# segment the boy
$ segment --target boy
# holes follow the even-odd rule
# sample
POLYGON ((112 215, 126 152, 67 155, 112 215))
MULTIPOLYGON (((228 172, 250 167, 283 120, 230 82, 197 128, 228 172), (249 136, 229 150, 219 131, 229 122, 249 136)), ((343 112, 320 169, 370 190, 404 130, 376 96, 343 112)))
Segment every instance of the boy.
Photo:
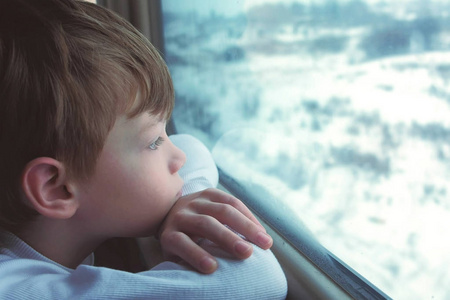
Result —
POLYGON ((270 251, 254 247, 222 224, 226 224, 263 249, 269 249, 273 242, 262 227, 239 200, 215 189, 199 190, 215 184, 211 165, 201 168, 195 153, 201 150, 196 142, 185 136, 173 136, 174 142, 188 151, 188 162, 183 169, 187 157, 166 136, 165 124, 173 108, 174 91, 167 68, 154 47, 129 24, 100 6, 71 0, 1 0, 0 7, 0 299, 97 299, 101 298, 120 299, 176 298, 191 299, 283 298, 286 293, 286 282, 280 267, 270 251), (136 237, 159 236, 163 251, 168 258, 179 258, 202 273, 196 272, 185 264, 163 262, 151 270, 135 274, 92 266, 92 251, 102 242, 113 237, 136 237), (186 180, 184 186, 178 170, 186 180), (232 257, 247 258, 239 261, 232 257))

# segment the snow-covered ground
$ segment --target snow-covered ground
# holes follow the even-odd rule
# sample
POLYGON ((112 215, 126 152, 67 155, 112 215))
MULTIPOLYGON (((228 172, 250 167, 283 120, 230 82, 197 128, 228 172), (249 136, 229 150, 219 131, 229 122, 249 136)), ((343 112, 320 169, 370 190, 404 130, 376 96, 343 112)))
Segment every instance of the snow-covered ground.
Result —
MULTIPOLYGON (((219 166, 240 181, 262 185, 283 202, 288 203, 323 245, 394 299, 450 299, 450 238, 446 232, 450 225, 450 54, 444 49, 425 51, 411 40, 408 50, 396 55, 385 55, 371 59, 357 46, 370 29, 362 27, 345 30, 319 28, 312 32, 303 28, 297 31, 286 25, 268 36, 249 26, 219 18, 220 27, 195 18, 195 23, 171 22, 166 25, 166 45, 170 69, 175 83, 178 103, 174 112, 177 129, 197 134, 210 147, 219 166), (340 51, 312 51, 314 44, 306 43, 312 38, 324 37, 335 44, 343 37, 346 42, 340 51)), ((446 46, 449 34, 442 30, 439 36, 440 44, 446 46)))

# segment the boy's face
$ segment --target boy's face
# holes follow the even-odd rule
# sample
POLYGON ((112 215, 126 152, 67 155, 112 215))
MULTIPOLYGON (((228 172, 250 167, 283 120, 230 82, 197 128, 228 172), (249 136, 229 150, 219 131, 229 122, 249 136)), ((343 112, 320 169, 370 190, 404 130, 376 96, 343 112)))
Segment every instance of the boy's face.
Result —
POLYGON ((124 116, 117 119, 113 128, 110 132, 98 160, 94 174, 86 183, 80 183, 79 194, 80 206, 75 217, 79 219, 81 226, 100 237, 145 236, 154 234, 170 209, 180 196, 183 182, 177 172, 182 166, 186 159, 184 153, 172 144, 165 131, 165 123, 154 116, 144 113, 135 118, 128 119, 124 116))

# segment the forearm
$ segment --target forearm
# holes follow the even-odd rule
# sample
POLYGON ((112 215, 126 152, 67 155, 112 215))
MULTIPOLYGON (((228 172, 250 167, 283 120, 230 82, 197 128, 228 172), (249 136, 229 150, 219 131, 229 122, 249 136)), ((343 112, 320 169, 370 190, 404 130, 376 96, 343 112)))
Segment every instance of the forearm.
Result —
MULTIPOLYGON (((287 284, 285 276, 278 262, 270 250, 264 250, 258 247, 255 248, 252 256, 245 260, 238 260, 211 243, 205 243, 203 247, 218 259, 219 267, 217 271, 209 275, 185 273, 181 270, 188 270, 190 267, 182 266, 169 262, 165 262, 155 267, 152 271, 172 270, 175 268, 184 268, 174 272, 177 273, 176 277, 181 276, 182 280, 187 280, 185 276, 189 276, 193 275, 192 292, 192 296, 187 294, 186 299, 285 299, 287 292, 287 284), (199 291, 198 295, 194 290, 199 291)), ((176 291, 172 296, 176 297, 176 291)))
POLYGON ((236 260, 228 257, 218 249, 210 249, 216 256, 220 262, 220 268, 212 274, 207 275, 197 272, 179 264, 168 262, 164 262, 151 270, 135 274, 116 270, 85 265, 80 265, 76 270, 69 270, 49 261, 43 261, 17 258, 0 260, 0 299, 156 299, 254 299, 263 300, 284 299, 287 291, 286 280, 280 267, 270 251, 263 250, 258 248, 254 252, 253 256, 246 260, 236 260))

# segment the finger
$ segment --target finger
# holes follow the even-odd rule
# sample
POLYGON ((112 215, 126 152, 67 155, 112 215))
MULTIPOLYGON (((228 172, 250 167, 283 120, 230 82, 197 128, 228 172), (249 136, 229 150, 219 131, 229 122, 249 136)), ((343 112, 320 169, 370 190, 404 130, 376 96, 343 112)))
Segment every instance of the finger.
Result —
POLYGON ((227 252, 239 258, 244 259, 250 257, 253 251, 252 245, 221 223, 214 217, 207 215, 192 214, 190 218, 185 218, 183 225, 183 228, 189 228, 188 234, 197 236, 201 236, 211 241, 227 252))
POLYGON ((169 234, 163 234, 161 237, 161 244, 164 244, 164 248, 166 252, 172 257, 178 257, 180 258, 195 269, 203 273, 208 274, 212 273, 216 270, 218 266, 217 262, 212 255, 198 245, 189 237, 187 235, 180 232, 176 232, 169 234))
POLYGON ((256 218, 253 214, 247 207, 244 203, 237 198, 227 193, 217 189, 210 189, 203 191, 202 196, 208 199, 213 202, 216 202, 230 205, 234 207, 242 213, 253 222, 262 228, 265 233, 265 229, 262 225, 256 218))
MULTIPOLYGON (((268 249, 272 246, 273 242, 272 238, 263 230, 245 215, 242 212, 231 206, 226 204, 210 202, 206 202, 196 208, 198 213, 211 216, 216 219, 222 224, 219 225, 225 224, 249 240, 263 249, 268 249)), ((236 242, 236 239, 231 239, 229 235, 227 240, 225 239, 227 236, 222 237, 215 232, 216 237, 221 237, 222 241, 219 242, 222 244, 226 244, 232 242, 236 242)), ((214 224, 200 224, 211 232, 210 226, 218 226, 214 224)), ((197 226, 197 235, 201 235, 203 227, 197 226)), ((210 236, 204 236, 212 241, 214 237, 210 236)), ((218 245, 219 241, 214 240, 218 245)))

